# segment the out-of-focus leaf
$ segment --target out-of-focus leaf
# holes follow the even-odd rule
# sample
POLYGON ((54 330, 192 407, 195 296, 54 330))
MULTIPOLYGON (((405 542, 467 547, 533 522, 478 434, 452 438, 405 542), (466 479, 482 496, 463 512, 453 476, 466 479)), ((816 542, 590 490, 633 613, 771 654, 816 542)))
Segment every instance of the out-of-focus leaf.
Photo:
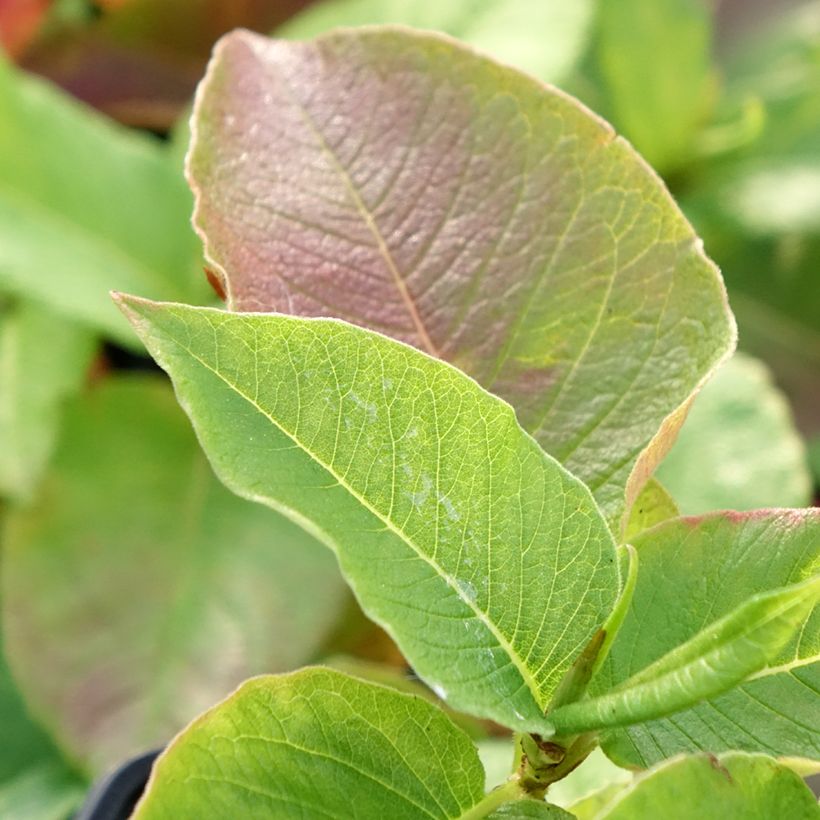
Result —
POLYGON ((0 786, 5 783, 43 763, 53 763, 60 759, 59 753, 46 733, 29 717, 22 698, 6 664, 3 648, 0 643, 0 725, 3 731, 3 741, 0 745, 0 786))
POLYGON ((675 501, 660 482, 653 478, 648 481, 633 505, 624 534, 623 540, 627 543, 639 533, 661 522, 677 516, 679 512, 675 501))
POLYGON ((764 234, 776 234, 792 232, 802 233, 807 232, 820 233, 820 153, 814 165, 793 163, 788 165, 776 164, 751 169, 725 188, 723 194, 726 199, 726 208, 742 223, 742 227, 753 233, 764 234))
MULTIPOLYGON (((5 782, 0 781, 0 816, 5 820, 67 820, 82 801, 87 787, 80 779, 58 763, 51 763, 32 768, 5 782)), ((4 743, 9 741, 4 729, 4 743)))
POLYGON ((94 337, 88 330, 27 301, 9 303, 0 309, 0 494, 22 501, 29 498, 50 456, 58 430, 63 401, 80 387, 94 349, 94 337))
POLYGON ((606 756, 600 749, 595 749, 580 766, 563 779, 556 782, 549 787, 547 797, 550 802, 573 811, 573 805, 579 801, 586 798, 599 789, 627 783, 632 780, 632 773, 615 765, 606 756))
POLYGON ((714 95, 710 53, 710 10, 705 0, 600 0, 596 33, 596 49, 601 78, 607 92, 608 110, 615 124, 656 169, 662 172, 675 171, 691 157, 693 138, 709 114, 714 95))
POLYGON ((0 59, 0 234, 0 286, 45 305, 75 321, 85 323, 130 346, 136 340, 110 302, 108 291, 129 286, 163 298, 197 302, 209 297, 199 263, 201 253, 189 225, 190 195, 177 168, 156 141, 121 129, 37 79, 26 76, 0 59))
POLYGON ((820 100, 816 91, 820 80, 820 1, 810 0, 800 4, 754 31, 735 45, 724 65, 729 103, 753 96, 761 100, 766 113, 765 127, 759 138, 745 147, 739 154, 741 161, 774 157, 796 160, 817 159, 820 151, 820 130, 817 126, 820 116, 820 100))
POLYGON ((337 27, 376 24, 402 24, 421 29, 442 31, 485 51, 497 58, 548 82, 560 82, 574 66, 585 47, 594 11, 594 0, 574 0, 568 3, 563 0, 484 0, 478 4, 471 0, 340 0, 326 0, 312 5, 276 31, 277 36, 302 39, 314 37, 337 27))
POLYGON ((223 696, 247 676, 267 670, 288 670, 312 658, 345 599, 344 584, 330 552, 276 513, 238 499, 222 487, 212 473, 167 384, 153 377, 110 379, 83 400, 70 404, 61 443, 34 506, 9 513, 5 528, 3 564, 4 616, 9 659, 29 701, 67 750, 97 772, 128 756, 164 743, 191 718, 223 696))
MULTIPOLYGON (((820 535, 820 510, 779 510, 747 513, 723 513, 673 520, 640 534, 632 541, 640 558, 640 568, 631 606, 593 689, 597 692, 606 691, 629 679, 753 597, 808 580, 820 569, 817 546, 820 535)), ((820 623, 817 610, 768 668, 726 693, 671 716, 609 733, 602 743, 609 756, 621 765, 645 767, 683 751, 720 751, 738 749, 800 758, 820 759, 820 735, 816 718, 816 692, 820 683, 820 623)))
POLYGON ((79 776, 64 759, 44 730, 29 717, 21 696, 6 664, 3 646, 0 640, 0 726, 3 730, 0 745, 0 816, 5 820, 65 820, 80 801, 85 785, 79 776))
POLYGON ((308 0, 243 0, 239 2, 216 0, 128 0, 124 2, 107 2, 98 17, 84 24, 50 25, 50 31, 25 54, 24 67, 46 76, 80 99, 128 125, 164 130, 168 129, 188 102, 203 71, 213 42, 223 33, 239 26, 267 32, 305 5, 308 0))
POLYGON ((708 202, 710 190, 706 189, 696 205, 688 199, 687 207, 715 258, 720 260, 740 329, 741 346, 747 352, 764 360, 772 369, 780 386, 787 392, 801 430, 809 434, 820 432, 820 290, 817 286, 817 260, 820 256, 820 236, 801 236, 792 234, 775 237, 752 237, 737 227, 727 224, 726 218, 714 210, 715 200, 708 202))
POLYGON ((458 818, 483 798, 483 772, 473 744, 441 711, 424 700, 326 669, 313 668, 282 676, 267 676, 246 682, 232 696, 194 721, 158 759, 143 797, 134 814, 134 820, 174 820, 181 817, 267 817, 458 818))
POLYGON ((666 820, 736 820, 772 820, 778 818, 793 820, 817 820, 818 809, 815 797, 797 774, 770 758, 758 754, 728 753, 717 758, 704 754, 678 757, 637 778, 634 783, 618 792, 596 817, 596 820, 654 820, 661 816, 666 820))
POLYGON ((393 29, 338 32, 308 43, 291 43, 236 32, 221 41, 198 99, 188 172, 197 198, 196 221, 214 268, 225 280, 231 306, 240 310, 278 310, 307 315, 334 315, 392 335, 452 362, 513 404, 524 427, 554 456, 588 484, 616 525, 665 452, 683 416, 681 406, 734 343, 734 329, 720 278, 664 188, 625 142, 571 98, 438 36, 393 29))
POLYGON ((762 363, 738 353, 733 359, 723 365, 698 395, 675 444, 658 471, 658 476, 671 493, 684 514, 699 514, 718 509, 750 510, 763 507, 800 507, 808 505, 811 499, 811 481, 805 448, 794 427, 789 406, 780 391, 773 385, 769 371, 762 363))
POLYGON ((49 7, 51 0, 0 0, 0 47, 13 58, 23 52, 37 32, 49 7))
POLYGON ((545 726, 543 712, 569 668, 610 614, 620 588, 614 541, 588 489, 546 453, 521 429, 510 406, 485 391, 465 374, 404 344, 338 320, 294 318, 277 314, 242 314, 120 297, 121 305, 153 356, 170 374, 216 472, 234 492, 284 512, 332 547, 364 610, 393 636, 417 674, 454 708, 522 730, 538 731, 545 726))
POLYGON ((683 194, 682 204, 724 272, 740 327, 742 347, 768 362, 792 401, 801 429, 810 434, 820 432, 820 289, 817 285, 817 260, 820 256, 820 204, 817 199, 820 140, 820 2, 813 0, 745 38, 726 61, 727 107, 738 106, 751 97, 757 99, 765 112, 764 128, 758 137, 730 154, 705 164, 683 194))
POLYGON ((485 771, 485 790, 489 792, 507 780, 513 770, 514 758, 514 745, 512 735, 502 737, 491 737, 479 740, 476 744, 479 756, 485 771))

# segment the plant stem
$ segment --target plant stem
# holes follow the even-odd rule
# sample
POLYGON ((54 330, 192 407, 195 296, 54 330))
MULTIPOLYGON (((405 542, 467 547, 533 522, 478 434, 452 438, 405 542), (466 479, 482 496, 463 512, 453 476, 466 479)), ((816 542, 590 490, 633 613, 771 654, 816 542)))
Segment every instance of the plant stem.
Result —
POLYGON ((523 790, 517 777, 512 777, 503 784, 490 792, 477 804, 460 816, 460 820, 479 820, 486 817, 502 805, 529 797, 523 790))

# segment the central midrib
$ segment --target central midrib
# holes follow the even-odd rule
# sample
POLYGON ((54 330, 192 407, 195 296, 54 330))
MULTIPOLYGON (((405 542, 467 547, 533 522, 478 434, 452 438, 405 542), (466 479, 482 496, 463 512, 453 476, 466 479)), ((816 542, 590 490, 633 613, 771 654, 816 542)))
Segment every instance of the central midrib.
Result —
POLYGON ((318 143, 320 148, 336 170, 347 192, 374 239, 413 324, 415 330, 425 351, 436 358, 442 358, 431 338, 422 320, 415 302, 382 234, 373 216, 363 200, 351 177, 305 107, 296 97, 285 78, 280 75, 281 82, 289 98, 318 143))
POLYGON ((292 433, 286 429, 253 399, 189 348, 173 337, 168 337, 194 360, 219 379, 234 392, 253 407, 277 429, 286 436, 316 463, 329 474, 357 501, 415 553, 418 557, 428 564, 465 605, 470 609, 492 634, 510 659, 526 685, 536 705, 543 709, 538 694, 538 688, 536 683, 521 657, 484 611, 476 606, 474 602, 467 598, 451 577, 438 563, 428 556, 388 518, 375 508, 328 465, 309 449, 292 433))

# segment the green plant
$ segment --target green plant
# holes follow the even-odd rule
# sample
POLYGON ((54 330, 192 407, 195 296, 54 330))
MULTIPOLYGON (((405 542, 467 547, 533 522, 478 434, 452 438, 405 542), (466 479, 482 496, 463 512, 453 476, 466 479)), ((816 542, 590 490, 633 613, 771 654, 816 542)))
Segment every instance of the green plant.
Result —
MULTIPOLYGON (((626 543, 640 554, 632 602, 614 644, 602 647, 582 703, 635 683, 616 704, 620 720, 644 719, 653 691, 642 676, 647 665, 663 679, 665 708, 689 662, 687 653, 654 663, 717 621, 727 641, 741 618, 747 621, 718 675, 697 678, 701 696, 759 661, 795 612, 766 624, 752 618, 777 604, 779 591, 809 578, 816 553, 816 511, 703 515, 719 508, 804 507, 812 498, 806 453, 778 384, 786 389, 803 433, 817 432, 817 289, 812 287, 817 233, 817 2, 808 2, 749 37, 712 48, 713 16, 702 0, 457 0, 443 4, 389 0, 323 0, 278 29, 276 36, 306 38, 338 25, 392 22, 441 29, 574 94, 605 116, 658 170, 724 272, 744 347, 773 367, 740 355, 718 366, 733 341, 719 282, 663 188, 629 148, 574 103, 495 65, 441 53, 426 86, 427 49, 405 63, 385 58, 381 96, 367 55, 331 54, 325 65, 311 46, 279 46, 267 81, 223 53, 202 93, 190 173, 216 288, 231 292, 230 308, 340 316, 438 354, 510 402, 502 444, 533 433, 521 501, 565 479, 540 446, 591 489, 605 522, 590 514, 601 557, 619 555, 618 574, 600 563, 588 571, 602 583, 579 598, 585 606, 557 645, 580 647, 626 594, 626 543), (289 77, 357 185, 372 222, 351 204, 350 194, 281 84, 289 77), (420 329, 380 258, 375 226, 416 304, 420 329)), ((110 289, 188 305, 215 302, 202 274, 200 243, 188 228, 191 204, 181 173, 189 132, 185 115, 166 142, 122 128, 0 59, 0 481, 2 652, 0 659, 0 818, 65 820, 94 778, 134 754, 160 745, 249 677, 319 663, 436 703, 472 739, 470 744, 427 704, 411 704, 326 671, 264 681, 209 715, 198 739, 270 695, 278 711, 297 689, 315 707, 341 697, 355 710, 393 715, 382 726, 450 814, 470 810, 483 794, 472 743, 476 744, 490 789, 508 779, 514 741, 504 729, 455 710, 408 672, 399 650, 351 603, 334 554, 318 541, 341 538, 348 565, 359 555, 332 525, 310 533, 274 510, 232 494, 215 477, 166 380, 157 373, 127 374, 122 367, 152 368, 139 341, 107 296, 110 289), (421 721, 464 765, 463 781, 427 753, 402 715, 421 721)), ((812 809, 791 767, 804 774, 817 769, 815 622, 806 623, 800 643, 737 686, 663 718, 595 731, 601 747, 547 789, 548 801, 581 817, 593 816, 618 795, 622 814, 680 788, 711 794, 716 814, 800 815, 776 804, 778 794, 812 809), (658 770, 633 779, 631 768, 658 770)), ((123 122, 164 130, 192 87, 210 38, 240 18, 254 26, 292 4, 200 2, 55 2, 39 40, 15 55, 123 122), (120 73, 109 68, 111 56, 142 68, 120 73)), ((492 574, 459 564, 454 593, 482 595, 487 575, 501 636, 509 634, 497 594, 515 547, 506 500, 489 506, 494 529, 455 533, 471 548, 491 539, 492 574)), ((463 509, 425 470, 441 454, 408 444, 420 481, 398 499, 444 538, 463 509)), ((537 694, 576 722, 583 679, 551 658, 537 678, 537 694)), ((551 608, 581 590, 575 564, 527 567, 535 600, 556 573, 551 608)), ((383 421, 382 388, 372 401, 363 389, 341 404, 347 421, 367 420, 371 484, 386 473, 368 432, 373 411, 383 421)), ((382 781, 412 782, 378 735, 363 735, 356 754, 381 749, 382 781)), ((502 419, 505 407, 444 366, 445 379, 502 419)), ((566 515, 551 506, 526 555, 542 556, 545 524, 566 515)), ((236 737, 241 770, 265 757, 236 737)), ((487 451, 493 482, 511 479, 496 450, 487 451)), ((0 9, 0 41, 13 31, 18 6, 0 9)), ((313 728, 292 710, 288 732, 317 740, 313 728)), ((452 666, 461 675, 490 656, 469 651, 452 666)), ((425 676, 450 696, 447 683, 431 661, 425 676)), ((238 491, 276 490, 251 474, 238 491)), ((583 744, 548 777, 561 776, 586 750, 583 744)), ((234 817, 247 798, 231 792, 224 813, 234 817)), ((443 406, 424 390, 411 409, 443 406)), ((545 803, 526 799, 515 812, 547 811, 545 803)), ((476 438, 472 427, 442 459, 476 438)), ((684 816, 705 808, 672 799, 684 816)), ((490 801, 521 794, 515 783, 490 801)))
POLYGON ((230 311, 116 297, 150 352, 168 373, 218 476, 235 494, 271 507, 331 547, 363 610, 391 634, 418 675, 450 706, 516 731, 514 773, 487 796, 473 743, 438 708, 415 696, 322 668, 251 681, 184 731, 162 756, 136 817, 285 815, 481 817, 568 816, 542 798, 599 746, 619 765, 654 770, 570 811, 599 818, 665 816, 817 816, 816 802, 795 773, 766 755, 815 760, 819 514, 812 510, 766 510, 682 518, 651 475, 671 446, 694 394, 734 346, 734 327, 718 272, 658 179, 624 141, 574 100, 442 37, 386 28, 336 33, 308 43, 286 43, 239 32, 222 40, 198 94, 188 169, 208 262, 228 297, 230 311))

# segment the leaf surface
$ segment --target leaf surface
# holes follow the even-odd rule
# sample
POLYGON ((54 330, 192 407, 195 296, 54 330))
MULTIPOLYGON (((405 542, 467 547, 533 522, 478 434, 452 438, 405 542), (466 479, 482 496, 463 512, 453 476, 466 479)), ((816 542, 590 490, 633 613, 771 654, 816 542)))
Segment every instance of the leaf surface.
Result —
POLYGON ((89 331, 27 300, 0 307, 0 495, 19 500, 29 499, 47 463, 57 437, 63 401, 80 388, 94 349, 94 339, 89 331))
MULTIPOLYGON (((763 510, 750 513, 718 513, 698 518, 683 518, 664 523, 636 537, 633 542, 641 560, 638 580, 630 609, 593 690, 600 693, 620 684, 754 597, 813 578, 818 570, 820 510, 763 510)), ((820 759, 820 738, 816 722, 817 692, 820 682, 820 633, 816 609, 770 666, 733 690, 672 716, 609 733, 604 742, 605 751, 620 765, 647 766, 683 751, 721 751, 734 749, 765 752, 773 755, 820 759)))
POLYGON ((9 659, 31 706, 65 748, 88 768, 96 773, 127 757, 166 743, 172 734, 250 675, 269 670, 287 670, 311 660, 346 602, 344 583, 331 553, 281 516, 236 498, 215 479, 168 386, 156 378, 110 378, 88 396, 69 405, 65 428, 54 462, 32 507, 9 512, 3 540, 3 615, 9 659))
POLYGON ((456 369, 403 344, 337 320, 299 319, 273 314, 239 314, 121 297, 124 309, 154 357, 170 374, 216 472, 233 491, 283 511, 333 548, 364 610, 391 633, 417 673, 452 707, 532 731, 544 725, 543 712, 562 677, 611 610, 620 588, 614 543, 589 491, 543 451, 518 425, 512 409, 456 369))
POLYGON ((401 24, 420 29, 437 30, 453 36, 545 81, 558 82, 573 68, 586 44, 595 4, 590 0, 565 3, 560 0, 483 0, 479 4, 469 0, 453 0, 443 3, 432 0, 327 0, 312 5, 276 30, 277 36, 300 39, 315 37, 334 28, 378 24, 401 24))
POLYGON ((596 820, 655 820, 661 810, 664 820, 725 820, 729 818, 743 818, 747 820, 770 820, 774 818, 788 818, 792 820, 816 820, 818 813, 816 800, 806 785, 796 773, 772 759, 758 754, 729 753, 718 757, 702 754, 675 758, 640 777, 621 791, 595 816, 596 820))
POLYGON ((812 483, 805 448, 796 430, 787 401, 773 383, 770 372, 760 361, 737 353, 733 359, 723 365, 697 397, 674 446, 658 470, 658 476, 685 514, 701 514, 717 509, 750 510, 763 507, 800 507, 810 504, 812 483))
POLYGON ((820 575, 807 581, 767 593, 757 595, 635 675, 613 691, 588 700, 568 704, 548 714, 556 734, 565 737, 589 731, 640 723, 670 714, 721 694, 756 673, 767 674, 780 650, 796 636, 820 601, 820 575))
POLYGON ((661 183, 627 144, 575 100, 439 36, 400 29, 340 31, 307 43, 278 42, 239 31, 222 39, 198 95, 188 173, 196 198, 195 220, 211 264, 225 280, 232 309, 273 310, 312 316, 332 315, 388 334, 450 361, 514 405, 523 427, 552 455, 589 485, 608 517, 617 523, 665 452, 684 415, 681 405, 734 344, 734 328, 719 275, 661 183))
POLYGON ((175 165, 155 141, 119 128, 43 82, 14 69, 0 58, 0 245, 0 284, 3 288, 32 299, 73 320, 84 322, 125 344, 135 346, 134 336, 111 305, 107 293, 113 288, 132 288, 159 298, 201 301, 208 293, 198 266, 200 255, 194 233, 189 229, 190 196, 175 165))
POLYGON ((142 800, 135 811, 134 820, 188 817, 241 816, 248 819, 299 816, 311 817, 458 818, 483 797, 483 772, 473 744, 439 709, 422 699, 322 668, 310 668, 288 675, 262 677, 246 682, 229 698, 194 721, 158 759, 142 800))

